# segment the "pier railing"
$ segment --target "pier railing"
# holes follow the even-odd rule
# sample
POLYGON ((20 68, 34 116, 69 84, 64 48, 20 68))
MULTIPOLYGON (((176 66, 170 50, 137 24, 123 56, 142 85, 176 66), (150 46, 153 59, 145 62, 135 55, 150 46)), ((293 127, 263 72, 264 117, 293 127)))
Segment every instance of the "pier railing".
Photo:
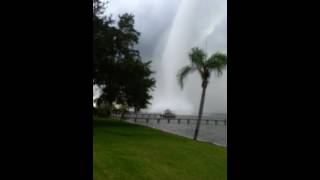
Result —
MULTIPOLYGON (((176 117, 165 117, 161 114, 157 113, 128 113, 123 116, 124 119, 134 121, 132 122, 139 123, 137 122, 151 123, 151 121, 153 121, 159 124, 165 122, 165 123, 188 124, 195 124, 197 120, 197 116, 180 115, 176 115, 176 117)), ((212 119, 212 117, 203 116, 201 122, 201 124, 214 125, 222 125, 226 126, 227 124, 227 120, 225 119, 212 119)), ((113 116, 117 117, 121 117, 121 115, 119 114, 113 114, 113 116)))

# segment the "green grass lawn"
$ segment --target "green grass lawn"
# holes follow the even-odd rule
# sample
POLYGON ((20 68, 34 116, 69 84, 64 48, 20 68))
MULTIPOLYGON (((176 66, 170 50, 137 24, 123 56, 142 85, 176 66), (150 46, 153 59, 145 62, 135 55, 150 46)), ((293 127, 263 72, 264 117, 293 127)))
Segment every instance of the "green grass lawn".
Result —
POLYGON ((114 120, 98 118, 94 118, 93 155, 93 180, 227 180, 227 152, 226 148, 207 143, 194 141, 189 139, 146 127, 114 120))

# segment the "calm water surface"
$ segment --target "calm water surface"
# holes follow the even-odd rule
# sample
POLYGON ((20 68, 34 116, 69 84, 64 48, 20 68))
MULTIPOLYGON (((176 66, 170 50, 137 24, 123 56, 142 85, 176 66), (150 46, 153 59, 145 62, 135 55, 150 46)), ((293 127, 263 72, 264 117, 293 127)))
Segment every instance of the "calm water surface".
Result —
MULTIPOLYGON (((224 146, 227 146, 227 125, 224 124, 223 121, 219 121, 218 125, 211 121, 207 124, 206 119, 213 120, 226 120, 226 115, 212 115, 210 116, 205 116, 202 121, 198 137, 198 140, 209 142, 217 144, 224 146)), ((139 119, 138 117, 136 123, 133 118, 127 118, 126 121, 131 123, 135 123, 153 128, 158 129, 175 134, 190 138, 193 138, 196 122, 195 120, 191 120, 189 125, 186 120, 181 120, 179 125, 178 120, 172 120, 168 121, 163 119, 158 123, 156 119, 150 118, 148 124, 145 119, 139 119)), ((196 116, 180 116, 176 117, 181 119, 185 118, 196 119, 196 116)))

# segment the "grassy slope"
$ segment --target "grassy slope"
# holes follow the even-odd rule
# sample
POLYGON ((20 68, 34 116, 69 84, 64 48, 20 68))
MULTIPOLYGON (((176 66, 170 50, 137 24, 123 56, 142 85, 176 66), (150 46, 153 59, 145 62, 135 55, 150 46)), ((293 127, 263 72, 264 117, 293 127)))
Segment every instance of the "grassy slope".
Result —
POLYGON ((159 179, 174 180, 227 180, 227 155, 226 148, 216 146, 208 143, 198 142, 182 137, 141 126, 113 120, 107 120, 94 118, 93 155, 93 166, 94 180, 113 180, 111 179, 128 180, 134 179, 143 180, 149 179, 155 180, 159 179))

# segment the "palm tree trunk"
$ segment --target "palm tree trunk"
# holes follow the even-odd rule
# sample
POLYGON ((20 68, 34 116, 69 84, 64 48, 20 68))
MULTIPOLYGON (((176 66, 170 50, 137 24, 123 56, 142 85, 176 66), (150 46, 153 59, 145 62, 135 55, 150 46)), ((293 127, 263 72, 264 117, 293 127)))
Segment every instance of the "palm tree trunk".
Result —
POLYGON ((200 104, 199 112, 197 121, 196 126, 194 137, 194 138, 192 139, 197 140, 198 134, 200 127, 202 115, 204 105, 205 99, 206 90, 207 84, 205 81, 203 84, 203 85, 202 89, 203 87, 202 94, 200 104))

